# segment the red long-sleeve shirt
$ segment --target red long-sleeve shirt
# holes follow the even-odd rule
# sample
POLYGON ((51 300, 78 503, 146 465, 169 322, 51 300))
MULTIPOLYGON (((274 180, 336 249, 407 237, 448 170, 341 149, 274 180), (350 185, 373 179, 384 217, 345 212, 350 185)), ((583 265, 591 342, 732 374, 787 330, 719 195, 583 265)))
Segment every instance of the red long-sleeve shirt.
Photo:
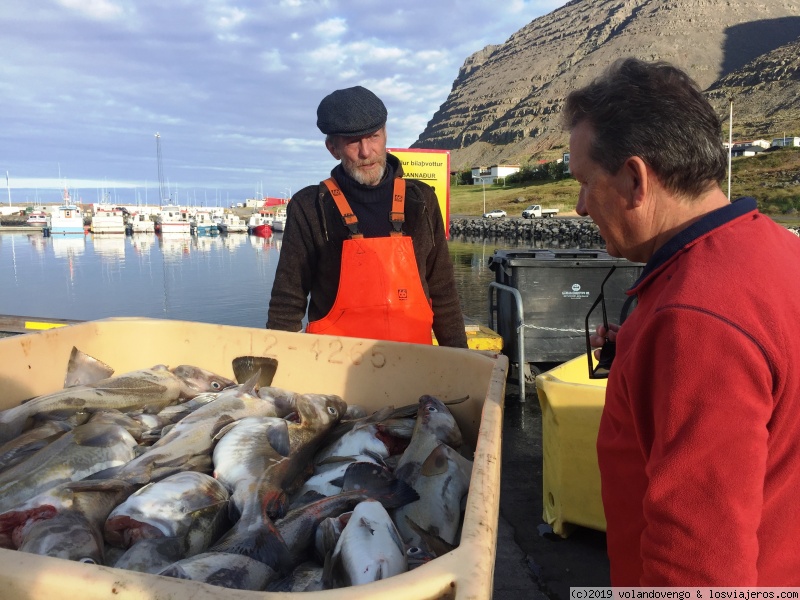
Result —
POLYGON ((800 238, 756 212, 753 199, 742 199, 698 221, 659 250, 649 262, 634 290, 639 304, 618 333, 616 358, 611 370, 597 444, 613 585, 800 586, 800 238))

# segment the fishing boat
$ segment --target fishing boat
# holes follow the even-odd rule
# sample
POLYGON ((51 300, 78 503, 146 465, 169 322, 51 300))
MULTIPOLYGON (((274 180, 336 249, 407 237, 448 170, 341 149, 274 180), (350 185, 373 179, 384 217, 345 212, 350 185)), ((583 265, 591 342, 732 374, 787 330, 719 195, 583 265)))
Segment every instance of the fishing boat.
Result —
POLYGON ((216 223, 210 211, 204 210, 197 210, 191 220, 194 227, 194 232, 198 235, 215 235, 219 233, 216 223))
POLYGON ((216 222, 219 230, 221 234, 238 233, 245 233, 248 231, 248 227, 244 220, 238 216, 232 213, 225 213, 223 216, 218 218, 216 222))
POLYGON ((150 215, 142 212, 137 212, 130 215, 128 222, 128 229, 131 234, 142 233, 155 233, 155 222, 150 217, 150 215))
POLYGON ((161 233, 183 233, 187 234, 191 233, 192 227, 187 210, 180 207, 172 206, 165 206, 158 212, 155 227, 156 232, 161 233))
POLYGON ((110 205, 98 205, 91 220, 91 232, 97 234, 126 234, 126 221, 127 211, 119 207, 115 207, 110 205))
POLYGON ((47 225, 47 221, 48 215, 45 211, 34 211, 29 214, 26 220, 26 224, 35 227, 43 227, 47 225))
POLYGON ((49 215, 47 223, 44 228, 47 235, 56 234, 84 234, 85 232, 83 216, 81 210, 76 204, 72 203, 68 190, 64 189, 63 195, 64 203, 58 206, 53 214, 49 215))
POLYGON ((263 237, 270 237, 272 234, 272 229, 270 224, 270 220, 266 215, 256 212, 250 215, 247 225, 247 230, 248 234, 263 237))
POLYGON ((278 232, 283 232, 286 220, 286 210, 285 206, 280 208, 276 208, 274 213, 271 218, 271 227, 273 231, 278 232))

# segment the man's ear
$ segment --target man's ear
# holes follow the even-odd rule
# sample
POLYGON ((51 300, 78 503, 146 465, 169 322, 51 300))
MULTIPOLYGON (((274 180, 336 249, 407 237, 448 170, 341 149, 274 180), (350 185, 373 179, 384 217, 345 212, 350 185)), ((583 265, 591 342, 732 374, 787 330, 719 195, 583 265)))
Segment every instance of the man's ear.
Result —
POLYGON ((326 147, 331 154, 336 160, 340 160, 341 157, 336 147, 330 139, 326 139, 325 142, 326 147))
POLYGON ((631 156, 625 162, 623 168, 625 174, 628 179, 628 184, 630 192, 629 198, 632 207, 638 207, 643 204, 647 196, 651 182, 649 178, 651 174, 645 162, 639 156, 631 156))

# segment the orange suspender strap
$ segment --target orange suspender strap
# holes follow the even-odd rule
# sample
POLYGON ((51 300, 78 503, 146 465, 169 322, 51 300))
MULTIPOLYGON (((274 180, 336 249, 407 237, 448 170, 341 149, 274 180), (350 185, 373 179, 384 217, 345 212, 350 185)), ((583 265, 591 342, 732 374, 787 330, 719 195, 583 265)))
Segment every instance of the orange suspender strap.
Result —
MULTIPOLYGON (((358 220, 333 177, 323 181, 331 194, 342 216, 345 226, 350 230, 352 239, 362 239, 364 235, 358 232, 358 220)), ((390 233, 391 236, 402 236, 402 226, 404 223, 404 210, 406 183, 403 178, 398 177, 394 179, 392 206, 390 214, 390 219, 393 229, 390 233)))
POLYGON ((404 179, 400 177, 395 177, 394 182, 392 208, 390 214, 390 221, 394 230, 389 234, 392 236, 403 236, 402 229, 404 221, 404 205, 405 199, 406 183, 404 179))
POLYGON ((329 178, 323 181, 331 194, 342 216, 343 221, 345 225, 350 231, 351 239, 360 239, 364 237, 358 230, 358 221, 349 204, 345 198, 334 178, 329 178))

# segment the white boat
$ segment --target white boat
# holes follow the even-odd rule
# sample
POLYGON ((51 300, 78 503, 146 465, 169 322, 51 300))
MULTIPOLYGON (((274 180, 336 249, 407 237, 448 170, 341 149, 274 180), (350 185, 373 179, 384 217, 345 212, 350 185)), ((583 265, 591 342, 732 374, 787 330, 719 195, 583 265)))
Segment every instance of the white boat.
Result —
POLYGON ((157 219, 155 224, 155 228, 158 233, 166 233, 170 234, 174 233, 189 234, 192 228, 187 210, 180 207, 170 206, 166 206, 161 209, 157 215, 157 219))
POLYGON ((110 206, 106 205, 97 207, 91 221, 91 232, 97 234, 126 234, 126 211, 118 207, 110 206))
POLYGON ((246 233, 248 228, 244 220, 240 217, 232 213, 226 213, 217 220, 217 226, 220 232, 224 234, 235 233, 246 233))
POLYGON ((48 217, 48 221, 45 229, 48 234, 85 234, 83 216, 79 207, 71 202, 69 192, 65 189, 63 194, 64 198, 64 204, 58 206, 54 212, 48 217))
POLYGON ((286 208, 276 208, 273 217, 272 215, 271 227, 273 231, 278 232, 283 232, 286 220, 286 208))
POLYGON ((210 212, 206 210, 197 210, 191 220, 192 220, 194 227, 194 232, 198 235, 215 235, 219 233, 215 220, 210 212))
POLYGON ((43 227, 47 225, 47 221, 48 215, 45 211, 34 211, 29 214, 26 220, 26 224, 36 227, 43 227))
POLYGON ((128 226, 132 234, 141 233, 155 233, 155 222, 151 219, 149 214, 143 213, 133 213, 128 220, 128 226))

